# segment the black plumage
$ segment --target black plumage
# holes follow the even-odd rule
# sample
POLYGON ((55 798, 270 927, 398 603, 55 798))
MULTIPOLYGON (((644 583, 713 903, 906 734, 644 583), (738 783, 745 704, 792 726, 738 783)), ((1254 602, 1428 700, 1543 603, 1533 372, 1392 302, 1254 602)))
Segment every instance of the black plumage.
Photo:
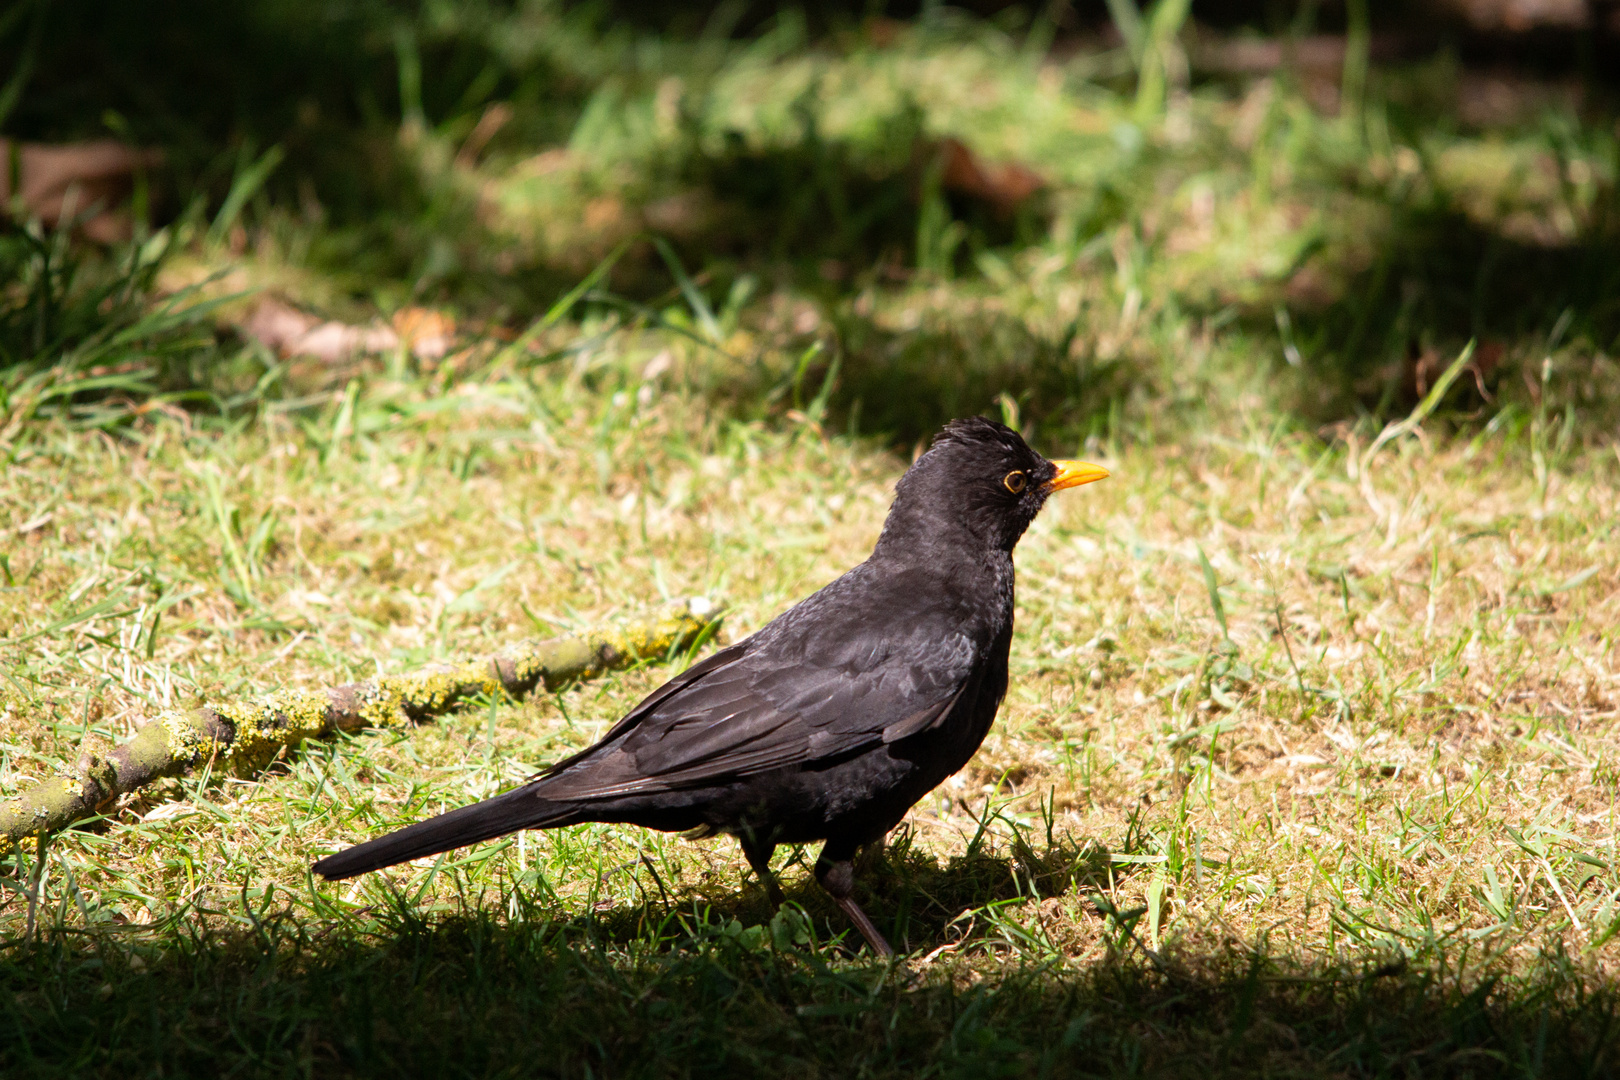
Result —
POLYGON ((880 953, 890 948, 852 897, 854 853, 891 830, 917 800, 968 762, 986 735, 1006 691, 1014 602, 1012 550, 1051 492, 1105 477, 1107 471, 1083 462, 1048 462, 1008 427, 977 417, 951 422, 904 476, 871 557, 741 642, 718 651, 654 691, 591 747, 547 769, 522 787, 320 859, 313 870, 329 879, 339 879, 524 829, 597 821, 627 823, 668 831, 734 835, 776 904, 782 895, 767 865, 776 844, 826 841, 815 868, 816 878, 880 953))

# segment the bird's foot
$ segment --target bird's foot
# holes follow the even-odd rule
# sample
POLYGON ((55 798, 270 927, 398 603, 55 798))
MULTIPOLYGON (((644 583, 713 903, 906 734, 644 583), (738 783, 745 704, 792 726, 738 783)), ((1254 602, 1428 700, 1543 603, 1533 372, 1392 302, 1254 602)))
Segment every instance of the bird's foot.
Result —
POLYGON ((770 861, 775 845, 756 843, 751 836, 739 836, 739 842, 746 858, 764 888, 773 917, 787 900, 770 866, 770 861))
POLYGON ((854 871, 852 859, 853 847, 835 847, 830 839, 815 866, 815 875, 818 882, 852 921, 875 952, 884 957, 893 956, 895 952, 853 897, 854 871))
POLYGON ((893 949, 863 910, 851 897, 835 897, 833 899, 860 931, 876 954, 886 957, 895 955, 893 949))

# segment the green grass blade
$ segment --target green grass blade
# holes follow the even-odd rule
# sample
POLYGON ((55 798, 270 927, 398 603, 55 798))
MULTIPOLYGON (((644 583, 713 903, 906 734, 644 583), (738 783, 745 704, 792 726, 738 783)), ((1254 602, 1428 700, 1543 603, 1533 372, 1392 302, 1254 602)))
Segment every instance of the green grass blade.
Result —
POLYGON ((270 148, 256 160, 240 169, 234 178, 230 189, 206 235, 206 242, 211 246, 218 246, 235 223, 248 202, 263 186, 285 157, 285 152, 281 146, 277 145, 270 148))
POLYGON ((675 280, 694 317, 703 333, 711 343, 718 345, 724 339, 721 330, 708 301, 687 274, 675 252, 663 238, 654 236, 653 243, 675 280))

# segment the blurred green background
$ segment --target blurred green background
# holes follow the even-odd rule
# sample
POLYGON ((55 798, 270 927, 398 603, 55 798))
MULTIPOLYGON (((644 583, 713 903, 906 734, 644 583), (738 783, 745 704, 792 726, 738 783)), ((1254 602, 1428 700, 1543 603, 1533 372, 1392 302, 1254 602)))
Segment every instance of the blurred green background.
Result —
POLYGON ((19 148, 104 140, 162 153, 76 200, 80 220, 118 210, 100 244, 13 194, 0 252, 0 383, 12 399, 29 378, 57 388, 30 409, 79 409, 87 423, 121 423, 106 398, 167 395, 193 409, 228 409, 308 387, 274 369, 287 344, 255 335, 242 307, 271 298, 311 317, 359 323, 422 307, 455 320, 457 343, 512 338, 597 267, 605 271, 568 314, 689 329, 715 351, 707 378, 718 406, 756 413, 791 408, 797 387, 827 387, 829 415, 845 428, 910 444, 950 415, 1001 408, 1050 438, 1142 439, 1195 429, 1234 411, 1288 424, 1374 423, 1409 410, 1472 339, 1476 348, 1443 404, 1461 424, 1551 412, 1569 438, 1612 428, 1620 296, 1615 99, 1620 7, 1595 0, 1429 0, 1421 4, 1294 2, 885 5, 402 3, 272 0, 240 5, 23 0, 0 15, 0 127, 10 146, 11 192, 27 186, 19 148), (84 371, 136 363, 79 387, 84 371))

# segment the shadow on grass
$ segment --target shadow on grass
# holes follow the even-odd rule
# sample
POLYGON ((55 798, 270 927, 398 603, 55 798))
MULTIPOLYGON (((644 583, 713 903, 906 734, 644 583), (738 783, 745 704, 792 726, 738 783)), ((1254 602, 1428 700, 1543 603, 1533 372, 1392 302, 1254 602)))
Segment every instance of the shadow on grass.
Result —
POLYGON ((1088 356, 1071 356, 1074 327, 1066 334, 1045 337, 1016 315, 988 310, 959 310, 915 329, 899 330, 849 311, 840 318, 838 329, 843 352, 832 405, 847 425, 865 433, 879 432, 903 447, 932 436, 948 418, 980 413, 996 415, 1002 394, 1020 404, 1024 426, 1067 433, 1102 434, 1119 402, 1135 388, 1146 389, 1157 373, 1127 360, 1103 363, 1088 356))
POLYGON ((902 454, 931 439, 949 419, 976 414, 1003 417, 1007 400, 1016 405, 1019 426, 1038 446, 1056 442, 1069 451, 1079 438, 1116 438, 1129 413, 1133 418, 1143 403, 1162 397, 1161 365, 1135 352, 1105 360, 1076 338, 1086 329, 1077 322, 1067 327, 1043 327, 976 290, 954 298, 946 310, 930 310, 925 300, 907 314, 917 325, 895 326, 895 312, 880 317, 849 303, 835 303, 829 324, 835 347, 805 354, 798 370, 762 365, 706 390, 741 415, 792 408, 817 414, 828 430, 881 439, 902 454))
MULTIPOLYGON (((977 837, 968 843, 966 852, 943 861, 914 847, 909 829, 902 825, 883 846, 863 849, 856 864, 857 900, 900 952, 924 953, 940 947, 997 948, 994 943, 1052 949, 1056 943, 1005 918, 1002 913, 1025 903, 1066 897, 1072 909, 1092 909, 1083 899, 1107 890, 1111 863, 1108 849, 1091 841, 1077 847, 1059 840, 1038 852, 1019 839, 1010 855, 990 853, 977 837)), ((786 931, 773 917, 763 889, 751 874, 741 891, 722 884, 721 891, 665 891, 663 879, 635 866, 644 904, 595 912, 586 923, 575 921, 576 928, 617 948, 660 939, 656 926, 671 920, 692 932, 697 925, 735 928, 759 940, 791 930, 802 944, 813 939, 847 955, 866 954, 860 936, 811 875, 819 845, 807 845, 777 860, 776 874, 792 911, 786 931)), ((1124 880, 1134 867, 1113 867, 1114 881, 1124 880)))
MULTIPOLYGON (((1301 351, 1316 358, 1297 409, 1326 422, 1369 408, 1377 415, 1406 414, 1443 367, 1471 337, 1480 343, 1477 377, 1461 379, 1450 395, 1453 408, 1497 410, 1504 400, 1525 395, 1514 383, 1538 383, 1542 359, 1562 345, 1579 345, 1587 355, 1600 358, 1620 344, 1620 200, 1611 192, 1573 240, 1535 244, 1480 225, 1447 204, 1401 210, 1369 266, 1318 311, 1296 315, 1301 351)), ((1558 370, 1550 390, 1555 411, 1571 405, 1582 428, 1596 431, 1612 429, 1615 371, 1593 358, 1589 370, 1558 370)))
POLYGON ((60 932, 0 946, 0 1069, 7 1077, 173 1075, 717 1075, 1174 1076, 1245 1075, 1603 1076, 1616 1068, 1617 993, 1564 956, 1546 956, 1523 971, 1459 971, 1456 955, 1366 956, 1337 964, 1312 964, 1260 942, 1205 936, 1183 939, 1153 956, 1121 939, 1092 963, 969 929, 946 957, 923 951, 961 925, 955 905, 964 896, 982 912, 1019 895, 1075 897, 1108 862, 1101 848, 1032 850, 1010 859, 972 853, 940 866, 900 844, 868 870, 874 906, 911 900, 909 914, 887 911, 915 951, 895 964, 846 953, 817 934, 823 913, 802 888, 810 920, 790 909, 767 924, 743 925, 764 910, 753 889, 725 905, 648 905, 559 920, 517 892, 463 901, 452 913, 425 916, 407 902, 360 912, 261 909, 136 931, 60 932))

